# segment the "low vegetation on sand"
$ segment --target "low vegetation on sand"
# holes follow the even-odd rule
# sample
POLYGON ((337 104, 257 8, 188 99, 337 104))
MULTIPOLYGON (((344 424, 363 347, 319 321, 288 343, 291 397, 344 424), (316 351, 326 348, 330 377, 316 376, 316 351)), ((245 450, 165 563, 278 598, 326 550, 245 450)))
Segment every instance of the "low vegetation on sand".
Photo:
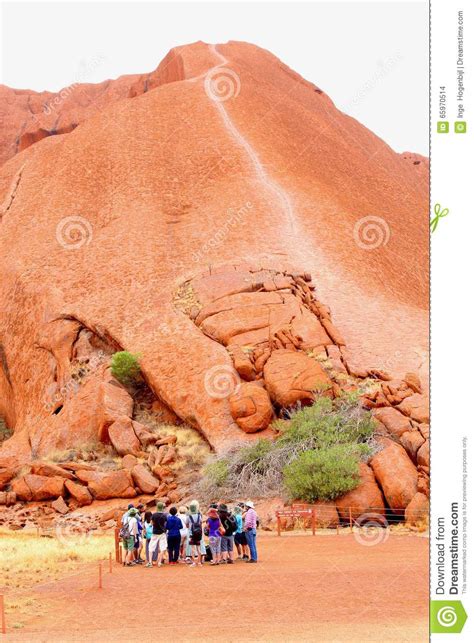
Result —
POLYGON ((81 564, 108 559, 109 553, 114 551, 113 535, 107 534, 96 534, 92 532, 82 533, 62 533, 45 536, 37 535, 36 531, 32 532, 27 530, 13 532, 8 530, 0 530, 0 587, 12 590, 28 587, 40 582, 51 581, 74 572, 81 564))
MULTIPOLYGON (((0 594, 4 593, 7 618, 9 625, 15 629, 22 629, 25 616, 35 611, 41 611, 45 606, 43 602, 28 595, 27 589, 41 583, 54 581, 58 579, 78 572, 84 564, 108 560, 109 552, 113 552, 114 546, 113 536, 109 534, 72 534, 64 533, 47 537, 38 535, 34 532, 22 531, 14 532, 0 529, 0 594)), ((84 574, 89 570, 86 566, 84 574)))
POLYGON ((201 492, 206 498, 246 496, 263 497, 267 495, 281 494, 290 498, 311 502, 318 500, 331 500, 355 488, 360 483, 358 463, 367 459, 375 451, 372 439, 375 426, 370 414, 362 409, 356 395, 347 395, 333 401, 328 398, 321 398, 313 405, 295 410, 288 420, 279 420, 272 425, 276 432, 275 439, 260 439, 248 446, 242 447, 235 446, 208 464, 201 485, 201 492))

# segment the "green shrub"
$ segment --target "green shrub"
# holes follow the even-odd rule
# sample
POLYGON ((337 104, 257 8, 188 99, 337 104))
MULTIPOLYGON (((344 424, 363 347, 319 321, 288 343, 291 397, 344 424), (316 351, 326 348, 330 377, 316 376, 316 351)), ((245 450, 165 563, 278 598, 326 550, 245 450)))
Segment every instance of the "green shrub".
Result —
POLYGON ((205 468, 205 473, 209 479, 212 484, 219 487, 223 486, 226 482, 228 478, 229 474, 229 470, 227 462, 224 460, 217 460, 209 464, 205 468))
POLYGON ((121 382, 125 384, 129 384, 138 380, 140 373, 139 354, 133 354, 127 351, 121 351, 114 354, 111 359, 111 370, 113 375, 121 382))
POLYGON ((283 482, 292 499, 297 499, 312 503, 317 500, 332 500, 355 488, 360 483, 359 470, 359 456, 358 449, 352 445, 342 444, 326 448, 303 452, 283 469, 283 482))
POLYGON ((346 396, 333 401, 328 398, 321 398, 312 406, 302 408, 292 413, 289 421, 278 421, 274 425, 280 433, 274 440, 260 439, 244 447, 236 445, 216 459, 205 470, 200 492, 205 498, 250 495, 262 497, 287 491, 293 496, 304 500, 318 492, 322 500, 346 493, 349 478, 353 489, 357 484, 351 476, 351 466, 368 457, 374 451, 370 440, 375 427, 370 415, 360 407, 357 396, 346 396), (308 479, 309 474, 305 473, 305 484, 309 485, 307 493, 304 489, 305 497, 296 493, 298 465, 295 470, 285 468, 300 458, 301 454, 316 453, 325 467, 322 476, 326 481, 326 487, 318 477, 310 484, 308 479), (339 469, 336 465, 338 453, 345 455, 339 469), (284 481, 284 470, 287 474, 284 481))

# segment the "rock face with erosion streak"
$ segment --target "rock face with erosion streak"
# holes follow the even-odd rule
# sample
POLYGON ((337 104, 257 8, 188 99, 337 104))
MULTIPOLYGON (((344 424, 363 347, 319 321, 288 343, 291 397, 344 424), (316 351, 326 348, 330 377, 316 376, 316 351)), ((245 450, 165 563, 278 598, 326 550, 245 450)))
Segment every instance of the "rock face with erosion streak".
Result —
MULTIPOLYGON (((385 386, 365 397, 366 408, 391 407, 382 420, 391 436, 407 445, 410 466, 428 466, 425 446, 405 435, 428 422, 426 397, 421 392, 427 381, 428 230, 424 223, 428 202, 428 161, 410 153, 397 154, 369 130, 337 109, 328 96, 266 51, 249 44, 235 42, 214 46, 200 42, 173 49, 153 73, 124 77, 97 85, 76 85, 61 94, 0 88, 5 108, 1 122, 0 223, 0 416, 14 435, 2 443, 0 458, 15 456, 19 465, 46 460, 51 452, 107 445, 123 456, 152 448, 154 437, 137 413, 137 402, 109 371, 110 356, 121 349, 141 354, 142 377, 165 421, 185 423, 199 430, 215 450, 266 434, 273 416, 300 403, 309 404, 320 395, 337 396, 349 376, 386 380, 385 386), (215 101, 205 74, 219 66, 230 70, 240 78, 239 89, 226 101, 215 101), (394 379, 380 371, 388 360, 394 379)), ((126 469, 95 474, 85 482, 95 498, 134 497, 136 481, 126 469)), ((15 479, 1 466, 0 484, 26 498, 58 491, 33 481, 38 478, 69 480, 46 469, 15 479)), ((373 466, 379 486, 407 506, 411 479, 405 470, 408 493, 396 492, 387 467, 373 466)), ((389 450, 399 467, 398 450, 389 450)))

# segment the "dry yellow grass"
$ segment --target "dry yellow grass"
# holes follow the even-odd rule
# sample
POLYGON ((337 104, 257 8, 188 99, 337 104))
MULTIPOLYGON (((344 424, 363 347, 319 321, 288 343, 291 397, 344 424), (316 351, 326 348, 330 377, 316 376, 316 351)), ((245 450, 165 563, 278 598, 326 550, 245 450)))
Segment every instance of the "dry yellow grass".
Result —
POLYGON ((0 593, 5 593, 6 612, 11 627, 20 630, 23 626, 22 617, 45 608, 45 602, 29 596, 22 591, 41 583, 53 581, 78 572, 84 564, 100 560, 107 560, 110 552, 114 551, 113 535, 106 534, 68 535, 64 542, 55 537, 39 536, 35 533, 16 532, 0 529, 0 593))
POLYGON ((38 583, 57 579, 77 570, 81 564, 103 559, 108 559, 109 553, 114 551, 114 543, 112 534, 96 534, 92 532, 86 535, 67 535, 67 539, 63 536, 63 542, 55 537, 44 537, 32 533, 14 532, 0 529, 0 587, 12 590, 29 587, 38 583))

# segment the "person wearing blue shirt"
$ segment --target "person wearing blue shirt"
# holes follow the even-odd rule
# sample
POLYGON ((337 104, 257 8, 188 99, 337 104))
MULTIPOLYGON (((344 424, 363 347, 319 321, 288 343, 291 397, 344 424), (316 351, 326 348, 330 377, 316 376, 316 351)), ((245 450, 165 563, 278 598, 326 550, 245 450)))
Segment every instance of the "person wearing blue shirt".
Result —
POLYGON ((171 507, 169 511, 169 515, 167 519, 166 526, 168 545, 169 564, 178 564, 180 550, 182 522, 177 516, 177 511, 176 507, 171 507))

